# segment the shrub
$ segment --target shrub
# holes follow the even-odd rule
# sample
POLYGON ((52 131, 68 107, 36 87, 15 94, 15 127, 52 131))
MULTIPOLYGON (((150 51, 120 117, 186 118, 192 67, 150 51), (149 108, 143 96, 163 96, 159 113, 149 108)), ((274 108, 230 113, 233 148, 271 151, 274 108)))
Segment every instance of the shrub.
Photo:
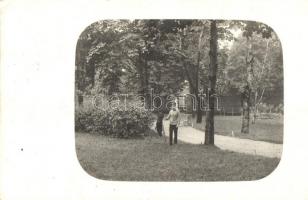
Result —
POLYGON ((114 107, 110 107, 102 109, 96 108, 80 108, 76 110, 75 115, 75 130, 77 131, 88 132, 92 133, 93 132, 116 137, 125 138, 143 135, 148 131, 153 122, 153 116, 151 112, 139 106, 135 103, 131 103, 126 106, 120 105, 114 107))

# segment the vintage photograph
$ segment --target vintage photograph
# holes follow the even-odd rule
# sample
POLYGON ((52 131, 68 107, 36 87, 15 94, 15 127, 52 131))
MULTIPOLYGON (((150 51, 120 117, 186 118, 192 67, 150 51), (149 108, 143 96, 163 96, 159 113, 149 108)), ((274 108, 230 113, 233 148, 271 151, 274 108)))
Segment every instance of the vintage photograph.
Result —
POLYGON ((266 24, 254 21, 199 19, 186 20, 178 19, 160 19, 150 20, 138 19, 134 20, 103 20, 95 22, 82 30, 76 45, 75 78, 75 136, 76 154, 81 166, 90 175, 101 180, 124 181, 240 181, 260 180, 273 172, 279 163, 282 154, 284 107, 283 55, 280 41, 274 30, 266 24))

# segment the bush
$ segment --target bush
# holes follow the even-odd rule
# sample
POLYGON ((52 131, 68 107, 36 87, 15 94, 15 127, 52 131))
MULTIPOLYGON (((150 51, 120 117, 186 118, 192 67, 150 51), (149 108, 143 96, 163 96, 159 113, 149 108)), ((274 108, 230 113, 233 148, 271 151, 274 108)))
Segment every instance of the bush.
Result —
POLYGON ((125 109, 124 105, 119 105, 112 108, 110 107, 104 109, 92 108, 79 108, 75 113, 75 130, 77 131, 94 133, 99 133, 104 135, 108 135, 116 137, 125 138, 143 135, 148 131, 153 122, 153 116, 151 112, 141 107, 136 104, 128 104, 125 109))

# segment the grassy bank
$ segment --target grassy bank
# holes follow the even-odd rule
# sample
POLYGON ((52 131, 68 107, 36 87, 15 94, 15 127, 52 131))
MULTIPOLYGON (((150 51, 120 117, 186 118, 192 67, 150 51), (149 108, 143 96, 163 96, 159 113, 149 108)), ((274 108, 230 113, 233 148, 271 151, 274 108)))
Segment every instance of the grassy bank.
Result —
POLYGON ((274 159, 237 153, 221 150, 216 147, 179 143, 181 144, 170 146, 163 139, 155 136, 142 139, 124 139, 110 138, 102 135, 82 133, 76 133, 76 149, 78 158, 82 167, 91 175, 97 178, 108 180, 137 181, 226 181, 255 180, 265 177, 273 171, 279 162, 279 159, 274 159))

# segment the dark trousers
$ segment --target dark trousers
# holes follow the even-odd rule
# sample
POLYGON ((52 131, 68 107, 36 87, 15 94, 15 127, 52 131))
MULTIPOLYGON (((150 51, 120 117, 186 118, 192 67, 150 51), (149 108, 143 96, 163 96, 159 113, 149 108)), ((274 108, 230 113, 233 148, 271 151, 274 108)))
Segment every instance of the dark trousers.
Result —
POLYGON ((169 128, 169 144, 172 145, 173 137, 173 132, 174 134, 174 144, 177 144, 177 137, 178 127, 175 125, 170 125, 169 128))

